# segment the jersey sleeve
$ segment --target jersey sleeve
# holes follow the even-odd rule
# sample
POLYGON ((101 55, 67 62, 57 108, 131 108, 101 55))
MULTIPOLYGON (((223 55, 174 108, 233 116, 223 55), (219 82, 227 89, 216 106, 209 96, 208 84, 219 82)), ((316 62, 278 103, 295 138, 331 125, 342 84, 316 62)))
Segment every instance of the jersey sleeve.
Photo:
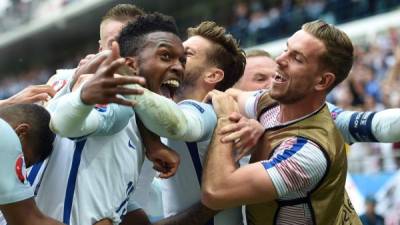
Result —
POLYGON ((188 126, 187 133, 181 138, 186 141, 191 142, 195 141, 196 142, 201 142, 210 139, 217 122, 217 117, 211 105, 204 103, 192 100, 186 100, 179 103, 179 106, 186 118, 187 116, 188 126))
POLYGON ((253 119, 257 119, 258 112, 257 110, 257 106, 259 101, 261 97, 265 92, 265 90, 259 90, 261 91, 256 91, 251 94, 249 98, 248 97, 245 103, 245 116, 248 118, 253 119))
POLYGON ((93 105, 86 105, 81 101, 80 94, 81 89, 78 90, 63 96, 57 100, 58 104, 56 108, 52 113, 52 117, 50 122, 50 126, 54 132, 64 137, 77 138, 92 135, 110 135, 118 132, 128 124, 129 120, 133 114, 133 110, 131 108, 113 104, 91 106, 93 105))
POLYGON ((24 158, 22 154, 21 145, 17 136, 9 125, 5 121, 0 119, 0 168, 0 178, 1 176, 0 185, 0 205, 12 203, 24 200, 33 197, 33 192, 27 180, 26 175, 26 170, 25 165, 24 158))
POLYGON ((374 136, 372 132, 372 120, 375 114, 376 113, 370 112, 364 112, 346 111, 334 105, 327 103, 329 109, 331 113, 331 115, 334 120, 336 126, 339 130, 347 143, 351 144, 357 142, 376 142, 376 138, 374 136))
POLYGON ((264 167, 270 176, 280 198, 294 192, 303 191, 311 191, 323 177, 327 169, 327 160, 319 147, 311 141, 300 137, 294 137, 283 141, 276 150, 273 156, 268 160, 261 162, 264 167))

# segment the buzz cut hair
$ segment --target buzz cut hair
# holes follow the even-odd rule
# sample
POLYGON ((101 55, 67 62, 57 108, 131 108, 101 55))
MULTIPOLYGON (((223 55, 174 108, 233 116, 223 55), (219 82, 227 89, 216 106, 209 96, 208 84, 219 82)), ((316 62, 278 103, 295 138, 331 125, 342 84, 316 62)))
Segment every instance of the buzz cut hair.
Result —
POLYGON ((135 5, 131 4, 118 4, 106 12, 106 13, 102 18, 101 22, 103 22, 110 19, 115 20, 122 22, 125 22, 130 21, 134 19, 139 16, 146 14, 143 10, 135 5))
POLYGON ((128 23, 128 25, 124 27, 120 34, 118 38, 118 43, 120 47, 120 53, 122 57, 132 56, 136 56, 144 46, 147 34, 155 32, 166 32, 174 34, 179 37, 179 34, 177 26, 173 17, 169 16, 156 12, 142 15, 138 17, 135 21, 128 23))
POLYGON ((6 121, 13 124, 18 124, 25 123, 30 124, 31 130, 29 133, 29 137, 32 142, 32 148, 34 149, 34 153, 39 159, 39 161, 43 161, 45 159, 49 156, 53 149, 53 142, 55 138, 55 134, 51 131, 49 127, 50 119, 50 115, 48 111, 43 107, 36 104, 17 104, 0 108, 0 118, 2 118, 6 121))

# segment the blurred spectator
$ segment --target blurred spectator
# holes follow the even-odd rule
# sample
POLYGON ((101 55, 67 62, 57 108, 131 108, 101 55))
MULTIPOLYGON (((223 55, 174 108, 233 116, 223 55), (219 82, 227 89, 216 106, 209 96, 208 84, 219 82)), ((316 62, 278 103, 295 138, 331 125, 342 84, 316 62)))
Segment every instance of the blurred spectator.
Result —
MULTIPOLYGON (((28 23, 35 19, 43 17, 48 17, 49 12, 56 12, 62 9, 66 6, 73 2, 77 2, 79 1, 73 0, 0 0, 0 33, 2 33, 18 27, 23 24, 28 23)), ((90 0, 81 0, 80 2, 90 0)))
POLYGON ((261 0, 242 0, 237 2, 234 7, 233 14, 234 19, 229 27, 229 31, 246 46, 258 44, 285 36, 297 30, 299 26, 308 21, 321 18, 331 23, 338 24, 388 11, 400 5, 400 0, 381 1, 371 0, 275 0, 271 1, 261 0), (248 24, 248 29, 245 29, 246 24, 248 24))
POLYGON ((361 215, 360 218, 363 225, 384 225, 384 219, 381 215, 377 214, 375 210, 376 200, 372 197, 367 197, 365 201, 365 204, 366 210, 365 214, 361 215))

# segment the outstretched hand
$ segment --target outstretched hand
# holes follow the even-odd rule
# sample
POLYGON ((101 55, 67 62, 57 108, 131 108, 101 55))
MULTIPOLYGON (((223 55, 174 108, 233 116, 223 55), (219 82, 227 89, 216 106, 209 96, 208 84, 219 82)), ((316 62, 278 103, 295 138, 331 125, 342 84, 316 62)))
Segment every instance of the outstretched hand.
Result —
POLYGON ((145 85, 145 78, 137 76, 113 76, 119 68, 123 67, 125 63, 125 59, 121 58, 119 52, 119 47, 117 42, 113 42, 111 51, 103 51, 98 57, 94 57, 92 62, 88 62, 87 64, 91 64, 91 70, 95 69, 95 74, 82 86, 81 97, 82 102, 89 105, 115 103, 128 106, 133 106, 135 102, 127 100, 118 95, 135 95, 142 94, 144 90, 137 88, 130 88, 124 87, 124 85, 131 84, 136 84, 145 85))

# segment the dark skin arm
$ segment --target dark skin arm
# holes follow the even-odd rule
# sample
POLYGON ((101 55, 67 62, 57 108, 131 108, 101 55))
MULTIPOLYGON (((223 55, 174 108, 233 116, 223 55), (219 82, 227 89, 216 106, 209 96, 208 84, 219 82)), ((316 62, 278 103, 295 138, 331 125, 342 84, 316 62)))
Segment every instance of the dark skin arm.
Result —
POLYGON ((14 203, 6 204, 0 206, 0 210, 1 210, 6 220, 8 225, 62 225, 62 223, 50 218, 46 216, 42 213, 40 211, 37 207, 33 198, 28 199, 24 200, 14 203))
POLYGON ((184 211, 178 214, 161 220, 154 223, 150 222, 145 212, 141 209, 130 212, 129 211, 122 221, 121 225, 201 225, 205 224, 214 216, 219 212, 210 209, 200 203, 197 203, 192 206, 184 211))
POLYGON ((180 160, 179 156, 177 153, 166 146, 161 142, 160 137, 148 130, 143 124, 138 117, 136 119, 138 126, 144 145, 146 149, 146 155, 149 160, 153 162, 153 168, 160 173, 159 178, 168 178, 174 176, 178 168, 180 160))

